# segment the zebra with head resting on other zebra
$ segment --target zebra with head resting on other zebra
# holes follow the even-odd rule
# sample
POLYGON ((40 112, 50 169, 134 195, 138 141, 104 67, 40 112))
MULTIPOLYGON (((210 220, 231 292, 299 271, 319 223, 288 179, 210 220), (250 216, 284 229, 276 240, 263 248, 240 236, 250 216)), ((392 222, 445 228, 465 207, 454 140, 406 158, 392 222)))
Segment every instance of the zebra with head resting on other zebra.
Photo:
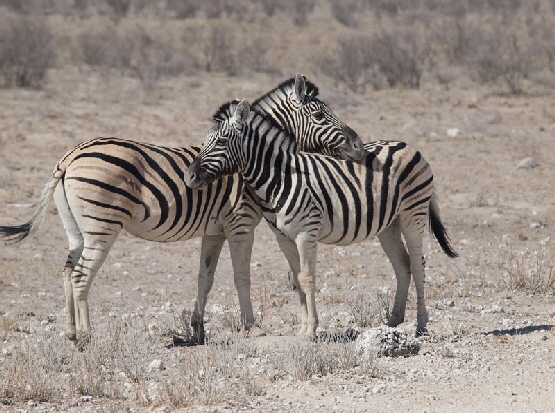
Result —
POLYGON ((318 242, 340 245, 348 245, 377 235, 395 270, 401 289, 397 291, 392 316, 387 324, 396 325, 403 321, 410 278, 413 274, 417 295, 417 335, 426 333, 428 320, 424 290, 424 270, 422 260, 422 236, 427 221, 445 253, 452 257, 457 256, 450 244, 439 215, 439 210, 432 188, 433 176, 429 164, 418 154, 408 158, 395 158, 396 147, 367 152, 360 163, 340 160, 325 156, 301 153, 295 140, 268 117, 251 111, 247 100, 231 102, 222 106, 214 116, 216 123, 207 133, 202 149, 185 174, 186 185, 199 190, 225 175, 239 173, 257 195, 265 218, 273 230, 293 272, 293 281, 299 292, 302 312, 300 335, 314 336, 318 323, 315 301, 315 275, 318 242), (408 251, 404 247, 400 234, 404 236, 408 251))
MULTIPOLYGON (((204 341, 203 315, 208 294, 212 286, 215 270, 224 241, 228 239, 234 274, 234 281, 238 292, 242 323, 246 329, 261 333, 255 326, 250 295, 250 259, 255 228, 262 218, 259 206, 239 175, 222 178, 200 191, 190 189, 183 183, 183 174, 199 151, 201 147, 171 148, 114 138, 98 138, 83 143, 70 150, 60 159, 43 191, 34 214, 27 223, 15 226, 0 226, 0 235, 19 242, 37 230, 45 215, 49 201, 54 198, 69 241, 69 252, 63 271, 67 313, 66 332, 70 340, 85 344, 90 338, 88 293, 95 275, 102 265, 118 235, 124 229, 138 237, 157 242, 170 242, 202 237, 197 300, 191 322, 200 342, 204 341)), ((329 153, 360 160, 364 153, 360 139, 353 130, 339 120, 326 104, 316 98, 317 88, 298 74, 270 92, 279 111, 275 116, 281 121, 282 125, 299 137, 301 147, 304 139, 311 142, 326 141, 329 153)))

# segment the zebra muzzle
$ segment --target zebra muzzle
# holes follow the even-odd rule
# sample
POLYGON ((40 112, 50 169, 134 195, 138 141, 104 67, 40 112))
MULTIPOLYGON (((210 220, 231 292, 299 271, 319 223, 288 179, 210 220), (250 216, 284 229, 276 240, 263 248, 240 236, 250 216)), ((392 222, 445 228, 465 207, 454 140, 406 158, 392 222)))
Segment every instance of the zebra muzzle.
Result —
POLYGON ((189 167, 184 173, 183 177, 185 184, 189 187, 193 189, 202 189, 208 184, 208 180, 205 173, 203 175, 198 158, 193 161, 189 167))

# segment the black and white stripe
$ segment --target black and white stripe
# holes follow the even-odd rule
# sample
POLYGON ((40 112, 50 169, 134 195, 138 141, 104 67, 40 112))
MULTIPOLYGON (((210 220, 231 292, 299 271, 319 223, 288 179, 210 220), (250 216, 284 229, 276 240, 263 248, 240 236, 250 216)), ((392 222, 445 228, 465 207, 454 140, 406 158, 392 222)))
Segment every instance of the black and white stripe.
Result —
POLYGON ((261 114, 270 116, 276 123, 289 132, 292 136, 299 137, 298 142, 300 151, 318 153, 335 157, 339 159, 360 160, 364 155, 363 143, 354 130, 338 119, 328 105, 318 99, 319 90, 314 84, 308 81, 298 73, 297 76, 282 83, 274 89, 252 103, 252 108, 261 114))
MULTIPOLYGON (((87 298, 94 276, 101 266, 118 235, 124 229, 138 237, 157 242, 171 242, 203 237, 198 278, 198 293, 192 324, 203 342, 203 328, 202 323, 206 301, 213 282, 214 273, 224 241, 228 240, 243 323, 246 329, 256 332, 250 296, 250 259, 255 228, 262 216, 260 208, 240 175, 225 177, 208 186, 202 191, 190 189, 183 183, 183 174, 199 151, 200 147, 172 148, 140 143, 116 138, 99 138, 82 143, 65 154, 56 166, 43 192, 34 215, 29 222, 16 226, 0 226, 0 236, 19 241, 36 231, 45 216, 50 198, 54 198, 69 240, 69 253, 63 272, 67 311, 67 335, 72 340, 89 340, 90 324, 87 298)), ((305 107, 326 109, 325 117, 315 123, 309 118, 302 122, 302 128, 295 128, 295 122, 301 122, 301 117, 287 117, 283 109, 280 116, 292 130, 302 130, 301 140, 316 134, 324 141, 326 135, 333 136, 333 142, 339 142, 345 130, 348 134, 341 149, 351 157, 361 149, 350 148, 351 143, 358 144, 361 140, 322 103, 304 91, 316 89, 300 75, 283 83, 275 89, 291 91, 294 95, 290 98, 297 109, 305 107)), ((280 108, 286 108, 274 99, 280 108)))
POLYGON ((450 245, 439 215, 439 209, 432 190, 433 175, 430 166, 416 150, 410 155, 404 143, 392 144, 375 143, 372 151, 368 151, 360 162, 344 161, 324 156, 301 153, 294 139, 267 116, 251 111, 247 101, 234 101, 222 106, 214 117, 217 123, 208 133, 201 152, 185 174, 185 180, 192 188, 201 188, 218 178, 227 174, 240 173, 259 198, 264 216, 273 229, 293 271, 293 277, 300 293, 302 312, 301 335, 314 335, 318 322, 315 305, 314 290, 317 242, 341 245, 348 245, 377 235, 393 265, 398 279, 398 289, 392 315, 387 324, 396 325, 403 322, 410 276, 414 276, 418 299, 417 334, 425 333, 428 320, 424 297, 424 271, 422 263, 422 237, 425 226, 429 222, 444 251, 450 256, 457 256, 450 245), (401 233, 405 239, 407 250, 402 242, 401 233))

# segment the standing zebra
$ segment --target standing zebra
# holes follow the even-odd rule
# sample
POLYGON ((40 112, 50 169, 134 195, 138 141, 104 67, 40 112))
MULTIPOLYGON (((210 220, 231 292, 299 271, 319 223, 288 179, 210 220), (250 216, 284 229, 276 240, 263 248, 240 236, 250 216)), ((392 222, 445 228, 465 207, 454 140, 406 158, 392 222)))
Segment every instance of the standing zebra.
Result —
MULTIPOLYGON (((204 331, 202 323, 207 297, 213 283, 214 273, 223 243, 228 239, 241 312, 241 320, 247 330, 254 328, 254 318, 250 296, 250 259, 255 228, 262 218, 259 206, 239 175, 222 178, 200 192, 186 187, 182 179, 183 174, 199 151, 201 147, 171 148, 113 138, 97 138, 80 144, 65 154, 57 164, 40 197, 36 211, 27 223, 15 226, 0 226, 0 236, 19 242, 37 230, 45 215, 49 201, 54 198, 69 241, 69 253, 63 272, 67 311, 66 332, 71 341, 86 342, 90 336, 90 324, 87 298, 94 276, 103 263, 118 235, 124 229, 138 237, 157 242, 170 242, 202 237, 197 301, 191 322, 198 334, 199 342, 203 341, 204 331)), ((283 112, 279 114, 283 126, 309 141, 317 134, 320 140, 328 139, 347 158, 360 158, 363 153, 362 143, 354 131, 340 121, 327 106, 312 95, 318 89, 299 75, 273 90, 285 90, 286 103, 276 102, 283 112), (298 113, 306 113, 306 118, 287 116, 286 105, 293 105, 298 113), (318 113, 318 122, 312 120, 311 113, 318 113)))
MULTIPOLYGON (((422 236, 427 218, 445 253, 456 256, 449 243, 432 190, 432 172, 427 162, 409 163, 403 168, 394 168, 383 163, 380 153, 368 152, 360 163, 339 160, 329 157, 300 153, 296 141, 270 119, 250 110, 249 103, 244 100, 231 102, 222 106, 214 116, 216 125, 208 132, 201 151, 185 174, 185 182, 190 187, 200 189, 225 175, 239 173, 258 196, 264 217, 277 235, 278 242, 293 271, 293 280, 299 291, 302 313, 302 323, 299 335, 314 336, 318 323, 315 301, 315 274, 318 242, 341 245, 348 245, 381 234, 380 240, 401 282, 408 283, 413 274, 417 293, 417 335, 427 332, 428 317, 425 305, 424 286, 424 270, 422 260, 422 236), (401 240, 401 232, 405 238, 408 250, 408 255, 401 240)), ((389 323, 400 323, 404 315, 407 298, 396 295, 396 300, 403 298, 403 302, 395 303, 396 318, 390 319, 389 323)))

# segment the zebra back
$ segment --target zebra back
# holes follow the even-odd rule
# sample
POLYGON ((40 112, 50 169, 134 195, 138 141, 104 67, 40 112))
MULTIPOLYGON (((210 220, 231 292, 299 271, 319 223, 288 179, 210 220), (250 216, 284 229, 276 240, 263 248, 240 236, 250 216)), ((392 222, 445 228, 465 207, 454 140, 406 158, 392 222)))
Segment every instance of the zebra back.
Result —
POLYGON ((347 245, 376 235, 398 217, 410 224, 414 230, 422 230, 426 221, 429 201, 432 193, 431 182, 433 178, 430 167, 416 150, 409 160, 405 144, 391 145, 367 153, 361 162, 339 160, 331 157, 302 153, 291 143, 294 139, 270 120, 251 110, 249 116, 236 114, 244 103, 231 102, 220 109, 214 118, 219 122, 208 134, 201 152, 189 170, 188 182, 200 181, 204 171, 209 171, 209 176, 204 176, 205 181, 221 176, 223 162, 234 163, 233 172, 240 172, 259 196, 264 214, 270 224, 281 230, 288 231, 277 223, 278 217, 286 221, 293 232, 302 227, 308 216, 313 217, 312 222, 319 226, 319 241, 326 243, 347 245))
POLYGON ((183 183, 183 173, 200 151, 200 147, 172 148, 114 138, 97 138, 79 144, 64 155, 56 165, 52 177, 46 185, 35 213, 29 222, 18 226, 0 227, 0 236, 10 237, 16 241, 21 240, 38 228, 50 200, 59 181, 63 182, 64 192, 70 209, 100 226, 112 226, 116 232, 124 228, 132 234, 145 239, 161 242, 171 242, 205 235, 209 233, 220 234, 226 226, 256 225, 261 220, 261 212, 250 191, 245 186, 241 176, 228 176, 201 191, 192 190, 183 183))

